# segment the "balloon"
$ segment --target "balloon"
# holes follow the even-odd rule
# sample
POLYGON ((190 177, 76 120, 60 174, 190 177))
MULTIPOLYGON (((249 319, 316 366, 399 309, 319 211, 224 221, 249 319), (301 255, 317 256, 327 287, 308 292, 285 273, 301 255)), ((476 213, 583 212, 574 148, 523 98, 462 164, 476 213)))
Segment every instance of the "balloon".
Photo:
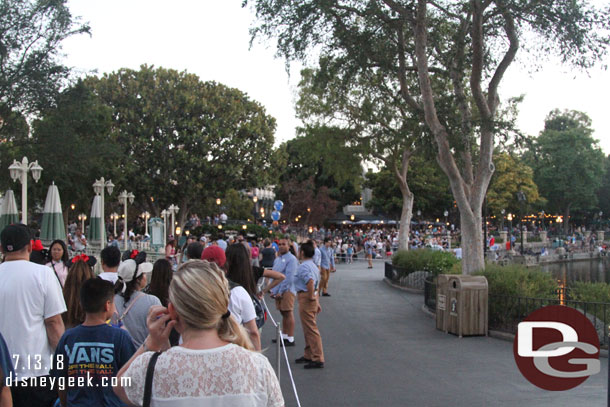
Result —
POLYGON ((281 216, 281 213, 278 211, 273 211, 271 215, 272 220, 276 221, 276 222, 280 220, 281 216))
POLYGON ((274 202, 274 206, 275 210, 279 212, 280 211, 283 209, 283 205, 284 205, 282 201, 281 200, 277 200, 274 202))

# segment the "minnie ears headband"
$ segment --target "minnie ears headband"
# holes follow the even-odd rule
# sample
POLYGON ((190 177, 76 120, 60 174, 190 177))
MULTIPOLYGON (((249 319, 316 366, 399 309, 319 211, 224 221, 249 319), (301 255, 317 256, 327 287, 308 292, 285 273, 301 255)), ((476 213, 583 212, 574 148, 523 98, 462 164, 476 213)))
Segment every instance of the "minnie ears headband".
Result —
POLYGON ((81 261, 85 262, 87 264, 91 267, 92 267, 97 263, 97 259, 96 258, 92 256, 88 256, 85 254, 81 254, 76 256, 71 259, 71 264, 75 264, 81 261))
POLYGON ((132 259, 137 263, 135 264, 140 264, 146 261, 147 256, 146 252, 140 252, 137 250, 132 250, 130 251, 125 251, 122 256, 122 261, 129 260, 127 259, 132 259))

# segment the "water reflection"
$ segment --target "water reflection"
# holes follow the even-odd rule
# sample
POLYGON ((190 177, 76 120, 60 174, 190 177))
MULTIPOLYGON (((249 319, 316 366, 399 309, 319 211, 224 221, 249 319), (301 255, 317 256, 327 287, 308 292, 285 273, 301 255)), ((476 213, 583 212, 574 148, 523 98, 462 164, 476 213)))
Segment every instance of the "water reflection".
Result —
POLYGON ((603 282, 610 283, 610 258, 605 257, 595 259, 579 261, 573 261, 560 263, 550 264, 542 266, 542 270, 551 273, 555 279, 569 286, 571 282, 577 281, 588 282, 603 282))

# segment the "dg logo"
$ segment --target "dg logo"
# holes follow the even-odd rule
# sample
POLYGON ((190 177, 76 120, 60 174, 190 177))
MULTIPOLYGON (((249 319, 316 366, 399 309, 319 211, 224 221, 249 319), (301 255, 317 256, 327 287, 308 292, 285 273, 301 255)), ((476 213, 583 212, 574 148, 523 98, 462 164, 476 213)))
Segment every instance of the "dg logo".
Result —
POLYGON ((590 376, 600 372, 599 353, 600 349, 598 336, 595 328, 589 319, 575 309, 563 306, 547 306, 533 312, 519 324, 513 347, 514 355, 518 368, 525 378, 536 386, 546 390, 555 391, 561 391, 573 388, 581 384, 590 376))

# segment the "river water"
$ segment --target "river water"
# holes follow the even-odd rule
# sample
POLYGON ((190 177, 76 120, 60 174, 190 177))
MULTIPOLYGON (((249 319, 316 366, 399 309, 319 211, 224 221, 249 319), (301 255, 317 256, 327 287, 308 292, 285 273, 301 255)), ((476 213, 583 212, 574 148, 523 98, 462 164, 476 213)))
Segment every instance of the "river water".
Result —
POLYGON ((610 283, 610 256, 596 259, 549 264, 542 266, 542 271, 549 272, 558 280, 564 282, 568 287, 572 281, 595 282, 601 282, 610 283))

